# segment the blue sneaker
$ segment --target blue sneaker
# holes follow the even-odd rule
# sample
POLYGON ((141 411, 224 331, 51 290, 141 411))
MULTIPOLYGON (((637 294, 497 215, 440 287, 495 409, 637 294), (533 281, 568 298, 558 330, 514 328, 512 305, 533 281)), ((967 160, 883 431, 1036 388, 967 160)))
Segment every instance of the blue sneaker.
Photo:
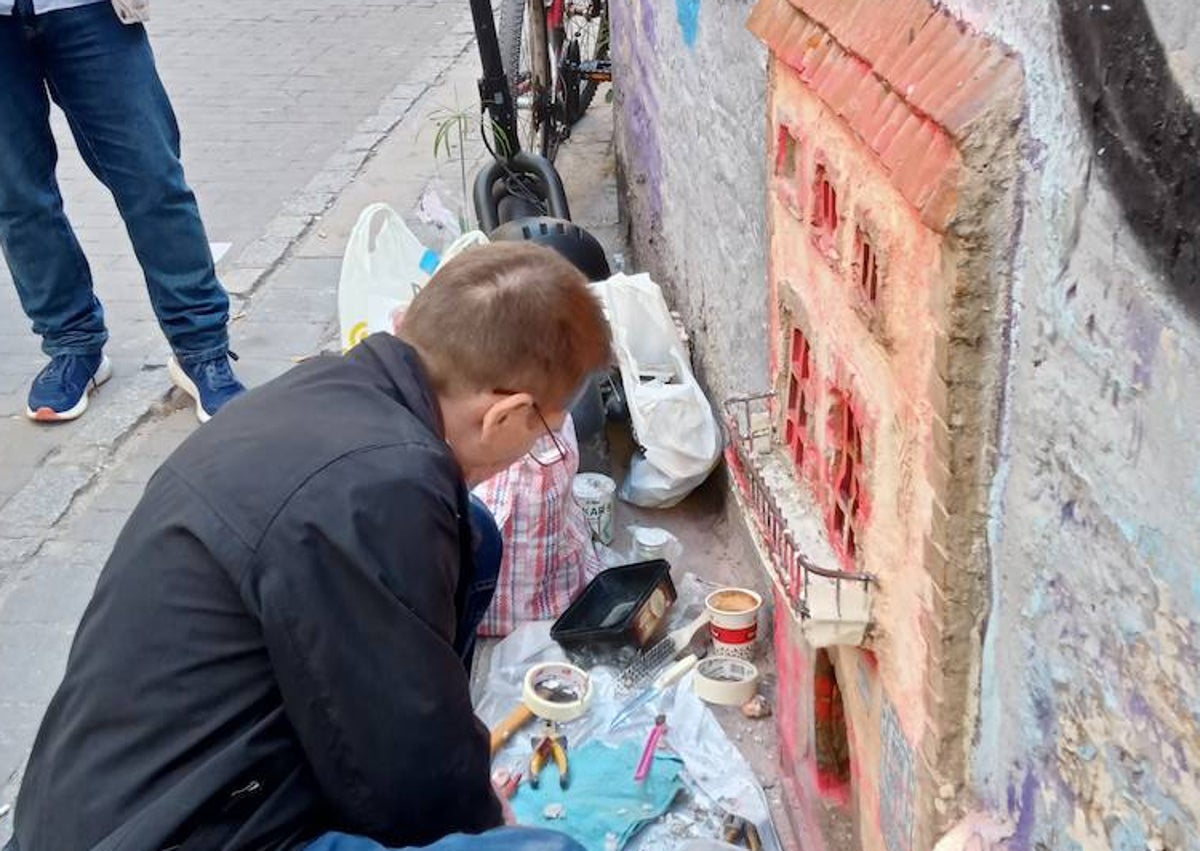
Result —
POLYGON ((29 419, 40 422, 58 422, 74 420, 87 410, 90 393, 111 377, 112 371, 110 360, 102 354, 86 355, 55 355, 35 378, 29 391, 26 414, 29 419))
POLYGON ((173 384, 195 400, 197 417, 201 423, 207 422, 228 402, 246 390, 233 373, 229 360, 233 355, 229 353, 201 362, 185 365, 172 355, 167 365, 173 384))

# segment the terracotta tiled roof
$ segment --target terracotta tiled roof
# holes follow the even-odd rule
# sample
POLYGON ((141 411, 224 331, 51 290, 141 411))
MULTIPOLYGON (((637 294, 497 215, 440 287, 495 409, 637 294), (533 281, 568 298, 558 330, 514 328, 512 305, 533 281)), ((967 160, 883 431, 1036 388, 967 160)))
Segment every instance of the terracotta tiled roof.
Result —
POLYGON ((1007 95, 1022 84, 1021 65, 997 45, 965 28, 961 23, 926 0, 759 0, 747 25, 786 64, 875 151, 900 191, 919 209, 930 226, 942 227, 953 208, 955 176, 960 159, 955 149, 997 97, 1007 95))

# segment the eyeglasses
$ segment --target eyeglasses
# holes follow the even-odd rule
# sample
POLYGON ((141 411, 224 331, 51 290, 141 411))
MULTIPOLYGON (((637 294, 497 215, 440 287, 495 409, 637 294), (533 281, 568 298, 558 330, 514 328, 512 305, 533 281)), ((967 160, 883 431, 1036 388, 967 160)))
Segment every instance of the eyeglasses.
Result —
MULTIPOLYGON (((549 424, 536 401, 532 401, 532 406, 545 431, 545 436, 538 439, 534 446, 526 455, 544 469, 566 461, 568 457, 568 450, 549 424)), ((497 389, 492 392, 502 395, 517 395, 518 391, 503 389, 497 389)))
POLYGON ((534 402, 533 407, 546 432, 545 438, 540 438, 527 455, 541 467, 545 468, 567 461, 568 451, 543 415, 538 404, 534 402), (543 445, 539 450, 539 444, 543 444, 548 437, 551 446, 547 447, 543 445))

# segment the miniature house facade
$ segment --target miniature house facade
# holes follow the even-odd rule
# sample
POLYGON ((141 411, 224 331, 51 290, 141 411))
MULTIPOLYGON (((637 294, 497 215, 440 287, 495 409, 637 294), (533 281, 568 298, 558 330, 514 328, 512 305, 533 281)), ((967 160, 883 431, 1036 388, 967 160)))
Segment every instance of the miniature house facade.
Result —
POLYGON ((964 779, 971 683, 983 598, 980 544, 985 538, 993 417, 1001 377, 1002 319, 1008 293, 1002 257, 1012 222, 1022 75, 1018 61, 926 0, 759 0, 748 26, 770 49, 767 131, 771 140, 769 206, 773 393, 732 404, 730 465, 774 589, 781 765, 794 828, 806 850, 827 847, 826 832, 849 828, 864 850, 928 849, 953 818, 964 779))

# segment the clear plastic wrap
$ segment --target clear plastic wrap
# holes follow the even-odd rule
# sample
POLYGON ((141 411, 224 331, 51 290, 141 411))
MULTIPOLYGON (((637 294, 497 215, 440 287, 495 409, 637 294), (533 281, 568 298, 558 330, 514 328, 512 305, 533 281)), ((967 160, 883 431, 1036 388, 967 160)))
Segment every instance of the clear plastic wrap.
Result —
MULTIPOLYGON (((591 668, 594 696, 590 710, 581 718, 561 726, 572 751, 593 739, 616 743, 628 739, 644 742, 659 713, 666 715, 667 732, 664 745, 683 759, 687 796, 679 801, 667 815, 641 832, 628 847, 637 851, 674 851, 690 839, 719 839, 723 817, 730 812, 755 822, 766 850, 777 851, 781 847, 771 821, 766 797, 749 763, 724 731, 713 712, 693 691, 691 672, 656 700, 640 708, 632 721, 610 734, 608 727, 625 700, 617 692, 616 669, 605 663, 591 668)), ((524 624, 493 648, 481 698, 477 702, 477 713, 490 727, 507 715, 520 699, 522 679, 529 667, 537 663, 568 658, 549 636, 549 623, 524 624)), ((523 772, 530 756, 529 736, 519 732, 496 756, 494 766, 523 772)), ((688 574, 679 584, 680 597, 672 620, 679 622, 701 604, 707 585, 688 574)))

